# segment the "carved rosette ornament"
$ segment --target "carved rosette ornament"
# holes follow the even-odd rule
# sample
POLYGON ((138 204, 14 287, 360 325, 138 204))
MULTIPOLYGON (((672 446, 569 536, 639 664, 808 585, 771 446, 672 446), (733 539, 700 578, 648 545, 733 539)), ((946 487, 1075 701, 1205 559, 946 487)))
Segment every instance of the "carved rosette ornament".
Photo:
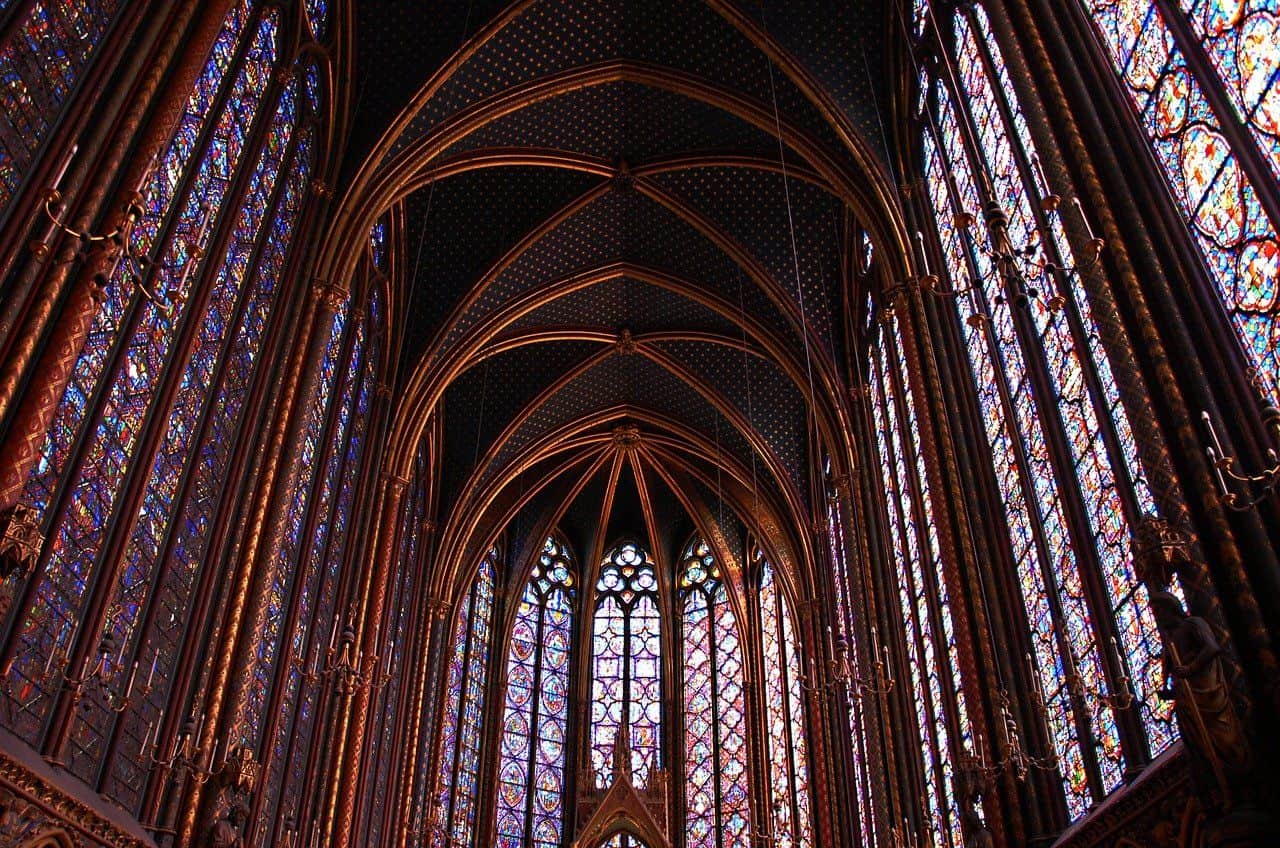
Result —
POLYGON ((615 427, 612 431, 613 443, 620 450, 627 451, 637 449, 641 442, 641 437, 639 428, 633 425, 622 425, 615 427))

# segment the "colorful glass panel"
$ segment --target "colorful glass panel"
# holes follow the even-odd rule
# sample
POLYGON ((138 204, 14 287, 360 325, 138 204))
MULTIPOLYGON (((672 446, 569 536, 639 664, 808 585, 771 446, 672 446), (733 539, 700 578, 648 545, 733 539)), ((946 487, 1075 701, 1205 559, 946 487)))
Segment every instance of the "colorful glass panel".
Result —
POLYGON ((87 3, 76 0, 37 0, 21 13, 24 19, 10 23, 11 36, 0 48, 0 212, 4 211, 30 169, 41 146, 60 117, 63 107, 95 57, 104 35, 124 4, 118 0, 87 3))
MULTIPOLYGON (((31 659, 15 663, 11 673, 21 678, 18 689, 44 688, 30 664, 70 649, 71 622, 78 610, 155 390, 176 336, 174 319, 147 300, 130 312, 134 286, 122 269, 107 284, 107 297, 93 323, 23 496, 46 523, 49 544, 35 599, 23 622, 20 654, 31 659), (67 469, 81 427, 91 425, 77 463, 67 469), (116 338, 124 342, 116 372, 105 371, 116 338), (58 484, 66 486, 64 508, 49 510, 58 484), (99 392, 96 418, 89 415, 95 392, 99 392)), ((175 290, 191 315, 189 287, 200 275, 190 251, 205 213, 217 209, 241 158, 245 136, 260 104, 261 81, 275 61, 275 16, 265 18, 251 42, 245 63, 226 96, 228 100, 212 129, 203 158, 194 160, 191 140, 183 133, 203 127, 242 25, 239 6, 226 20, 214 53, 188 103, 187 112, 160 168, 153 174, 148 206, 132 237, 143 253, 160 244, 159 229, 172 208, 180 208, 179 223, 170 229, 161 267, 151 282, 158 290, 175 290), (195 165, 186 197, 177 203, 174 191, 184 171, 195 165)), ((18 723, 23 734, 35 733, 48 700, 38 696, 18 723)), ((280 160, 264 158, 253 174, 258 183, 273 184, 280 160)), ((242 278, 237 276, 212 295, 236 296, 242 278)))
MULTIPOLYGON (((153 592, 164 601, 163 617, 188 608, 199 561, 187 544, 202 545, 187 532, 194 527, 204 528, 212 518, 211 501, 191 496, 222 480, 232 439, 262 345, 268 321, 279 296, 281 277, 310 177, 311 141, 306 135, 298 143, 275 203, 271 226, 267 229, 242 298, 233 305, 234 281, 251 270, 245 257, 252 255, 251 236, 264 237, 247 226, 277 188, 255 180, 228 248, 228 259, 219 270, 218 284, 201 323, 194 349, 172 405, 164 436, 153 462, 113 602, 121 611, 113 623, 119 643, 127 644, 153 592), (165 570, 155 570, 165 543, 173 538, 165 570), (185 501, 180 490, 187 467, 192 473, 185 501), (218 462, 204 462, 211 449, 217 452, 218 462), (220 375, 223 380, 216 393, 209 392, 220 375), (206 447, 200 452, 193 450, 199 437, 206 447)), ((292 121, 292 90, 287 90, 272 127, 264 156, 284 155, 292 121)), ((176 649, 177 634, 173 623, 154 617, 146 644, 176 649)), ((152 687, 166 688, 174 670, 172 662, 158 662, 152 687)), ((149 720, 131 712, 127 721, 135 725, 124 742, 126 753, 149 720)), ((113 757, 118 773, 132 757, 113 757)), ((131 783, 120 779, 118 793, 131 783)))
POLYGON ((603 562, 596 587, 596 608, 593 623, 591 747, 591 760, 596 786, 602 789, 611 783, 613 750, 624 715, 629 729, 634 785, 644 788, 652 769, 659 767, 661 716, 661 635, 656 573, 649 555, 635 543, 626 542, 613 549, 603 562))
POLYGON ((742 651, 736 621, 714 556, 703 540, 696 539, 686 548, 679 585, 682 609, 684 697, 686 846, 693 848, 746 848, 750 845, 746 737, 742 651))
POLYGON ((308 23, 314 38, 318 40, 324 38, 329 10, 329 0, 306 0, 305 7, 308 23))
POLYGON ((431 844, 440 848, 463 848, 474 844, 482 720, 491 640, 494 580, 498 552, 495 547, 482 559, 469 593, 459 608, 446 692, 445 723, 442 734, 440 776, 442 829, 433 834, 431 844))
POLYGON ((1280 395, 1280 222, 1268 219, 1257 193, 1275 187, 1253 186, 1223 128, 1224 117, 1213 110, 1205 88, 1223 89, 1236 113, 1230 119, 1243 121, 1275 178, 1280 174, 1280 53, 1277 49, 1278 17, 1276 0, 1244 0, 1238 3, 1180 0, 1201 43, 1193 47, 1204 51, 1218 72, 1216 79, 1200 79, 1187 64, 1187 46, 1176 38, 1161 4, 1128 0, 1082 0, 1146 131, 1155 156, 1203 254, 1207 268, 1268 398, 1275 403, 1280 395))
MULTIPOLYGON (((1113 622, 1119 641, 1114 659, 1133 680, 1152 753, 1173 742, 1168 705, 1158 698, 1160 658, 1146 595, 1131 569, 1130 521, 1155 508, 1139 466, 1134 439, 1090 300, 1078 274, 1041 270, 1075 263, 1060 213, 1040 213, 1033 201, 1045 188, 1029 166, 1037 154, 1008 71, 983 9, 976 6, 951 16, 958 97, 940 83, 935 85, 930 116, 938 135, 925 137, 925 172, 948 270, 959 289, 977 280, 970 302, 955 304, 962 319, 977 310, 991 320, 966 323, 965 339, 1009 529, 1035 651, 1033 669, 1044 695, 1048 725, 1062 768, 1068 809, 1073 817, 1122 782, 1124 767, 1119 728, 1104 691, 1088 694, 1083 716, 1074 711, 1065 683, 1075 673, 1106 687, 1099 626, 1113 622), (955 213, 982 209, 980 183, 1007 214, 1009 239, 1021 250, 1030 281, 1059 295, 1054 309, 1047 295, 1029 300, 1022 324, 1000 274, 985 251, 973 249, 956 223, 955 213), (1098 569, 1106 598, 1090 598, 1083 569, 1098 569), (977 147, 965 145, 961 101, 967 109, 977 147), (1067 519, 1072 508, 1087 522, 1088 536, 1067 519), (1080 746, 1087 733, 1096 744, 1096 755, 1086 756, 1080 746), (1036 374, 1051 387, 1052 399, 1040 397, 1036 374), (1055 442, 1065 447, 1060 456, 1050 448, 1055 442)), ((932 90, 927 76, 921 90, 932 90)))
MULTIPOLYGON (((832 652, 842 651, 852 675, 861 677, 857 652, 850 643, 848 636, 854 633, 853 586, 844 541, 846 524, 839 493, 831 490, 827 495, 828 539, 833 568, 832 573, 839 638, 841 646, 835 645, 836 637, 832 636, 832 652)), ((862 845, 867 848, 875 845, 873 830, 873 812, 871 804, 868 746, 866 735, 862 699, 851 697, 847 713, 854 758, 854 780, 851 789, 858 819, 858 827, 862 845)), ((830 474, 831 468, 829 458, 824 465, 824 472, 830 474)))
POLYGON ((562 840, 565 784, 565 748, 568 717, 568 692, 576 576, 566 548, 557 540, 549 537, 526 585, 516 616, 508 649, 507 678, 499 762, 496 815, 496 848, 560 848, 562 840))
POLYGON ((806 736, 802 695, 800 685, 801 663, 789 605, 778 585, 771 565, 757 549, 754 560, 760 570, 759 604, 761 642, 763 654, 765 722, 769 767, 768 783, 772 826, 773 844, 786 848, 812 846, 806 736))
POLYGON ((942 576, 930 491, 919 446, 919 432, 895 318, 886 313, 872 362, 873 382, 872 411, 880 469, 886 492, 891 554, 897 576, 898 595, 925 781, 925 800, 933 844, 958 848, 964 843, 954 790, 955 757, 947 729, 950 725, 944 699, 954 694, 961 739, 969 735, 969 722, 959 681, 955 642, 946 586, 942 576))
MULTIPOLYGON (((308 474, 294 472, 286 499, 282 535, 274 542, 268 567, 269 577, 259 619, 254 624, 256 651, 248 670, 239 705, 238 744, 256 748, 262 725, 281 647, 281 637, 289 607, 296 569, 313 481, 308 474)), ((324 449, 325 423, 330 400, 338 391, 344 332, 348 323, 348 310, 345 302, 335 313, 320 367, 316 389, 305 411, 295 465, 297 470, 315 468, 324 449)), ((361 323, 357 321, 355 325, 358 333, 361 323)))

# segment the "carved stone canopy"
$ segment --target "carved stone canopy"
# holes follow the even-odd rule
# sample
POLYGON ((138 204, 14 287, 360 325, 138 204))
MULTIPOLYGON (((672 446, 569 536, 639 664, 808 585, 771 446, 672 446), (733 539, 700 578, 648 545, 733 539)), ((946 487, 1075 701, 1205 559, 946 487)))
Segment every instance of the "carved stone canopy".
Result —
POLYGON ((620 833, 625 833, 646 848, 670 848, 671 844, 662 825, 656 820, 650 808, 657 801, 665 805, 667 790, 667 774, 659 769, 651 770, 648 787, 640 790, 634 786, 629 742, 630 732, 628 724, 624 721, 618 729, 615 739, 612 762, 612 784, 573 842, 573 848, 598 848, 620 833))

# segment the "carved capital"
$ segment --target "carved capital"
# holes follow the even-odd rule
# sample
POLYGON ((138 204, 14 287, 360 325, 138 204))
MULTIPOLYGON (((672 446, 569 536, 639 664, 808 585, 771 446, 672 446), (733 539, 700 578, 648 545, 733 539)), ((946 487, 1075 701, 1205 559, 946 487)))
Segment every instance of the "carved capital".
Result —
POLYGON ((1140 580, 1151 589, 1164 589, 1168 587, 1178 569, 1191 561, 1191 540, 1189 534, 1174 523, 1154 515, 1147 515, 1140 519, 1133 532, 1134 567, 1140 580))
POLYGON ((387 492, 399 495, 404 491, 410 482, 409 479, 391 471, 383 471, 382 475, 382 479, 387 492))
POLYGON ((313 283, 313 293, 319 300, 321 307, 331 312, 337 312, 346 301, 348 293, 341 287, 322 280, 316 279, 313 283))

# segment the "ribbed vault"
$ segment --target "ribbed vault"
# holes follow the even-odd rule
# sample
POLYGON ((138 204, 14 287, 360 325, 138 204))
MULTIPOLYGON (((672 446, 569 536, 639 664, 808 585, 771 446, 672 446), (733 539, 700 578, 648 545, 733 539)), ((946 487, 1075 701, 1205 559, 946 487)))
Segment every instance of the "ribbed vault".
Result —
POLYGON ((390 209, 401 263, 389 305, 399 348, 388 472, 403 476, 426 440, 438 476, 436 584, 446 593, 474 563, 475 553, 505 531, 516 549, 536 551, 545 533, 558 526, 588 558, 599 555, 618 519, 600 507, 633 490, 647 526, 628 529, 665 546, 697 525, 729 561, 740 561, 745 533, 768 540, 780 564, 801 582, 814 561, 810 529, 824 510, 819 453, 847 467, 848 316, 855 294, 850 272, 855 243, 902 244, 901 226, 879 126, 884 104, 870 93, 891 21, 875 1, 805 4, 804 13, 729 2, 535 0, 508 4, 444 4, 424 44, 401 44, 397 32, 421 31, 409 9, 385 14, 374 4, 361 5, 361 61, 386 84, 360 101, 342 208, 320 258, 329 279, 340 279, 351 270, 341 245, 357 240, 390 209))

